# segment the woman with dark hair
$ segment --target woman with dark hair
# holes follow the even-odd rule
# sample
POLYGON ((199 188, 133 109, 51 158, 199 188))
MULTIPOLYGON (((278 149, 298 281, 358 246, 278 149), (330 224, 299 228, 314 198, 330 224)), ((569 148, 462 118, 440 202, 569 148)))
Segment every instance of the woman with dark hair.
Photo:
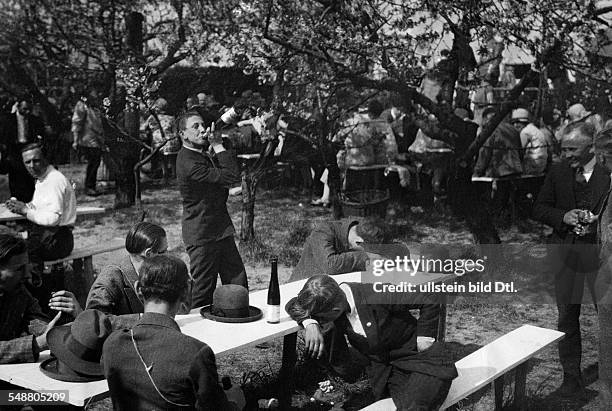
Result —
POLYGON ((86 309, 96 309, 108 314, 118 315, 142 313, 144 309, 143 303, 136 293, 135 283, 139 278, 140 269, 144 261, 154 255, 165 253, 168 247, 165 230, 158 225, 148 222, 140 222, 132 227, 127 234, 125 246, 127 252, 117 263, 106 266, 97 277, 89 293, 86 305, 86 309))
POLYGON ((288 302, 286 310, 291 317, 305 328, 305 338, 306 353, 320 360, 327 350, 330 364, 336 372, 342 373, 348 354, 347 340, 367 361, 366 369, 376 400, 390 396, 399 410, 423 410, 438 409, 446 397, 452 381, 458 375, 453 360, 449 358, 442 344, 435 342, 439 317, 439 307, 434 296, 414 293, 376 293, 370 283, 343 283, 339 285, 331 276, 317 275, 310 278, 296 297, 288 302), (419 309, 418 321, 409 311, 419 309))

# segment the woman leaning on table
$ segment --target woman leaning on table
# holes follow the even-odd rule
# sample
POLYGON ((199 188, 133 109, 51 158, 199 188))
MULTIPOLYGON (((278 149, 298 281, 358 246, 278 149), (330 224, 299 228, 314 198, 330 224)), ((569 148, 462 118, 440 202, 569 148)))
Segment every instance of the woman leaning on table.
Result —
POLYGON ((328 352, 328 360, 334 371, 343 374, 346 370, 348 351, 346 340, 366 359, 366 370, 376 400, 391 396, 398 410, 423 410, 438 409, 446 397, 452 381, 458 375, 455 366, 442 344, 435 342, 439 317, 439 305, 434 297, 426 294, 404 293, 375 294, 370 283, 343 283, 339 285, 331 276, 317 275, 310 278, 296 297, 288 302, 286 310, 293 320, 304 326, 306 353, 318 359, 322 358, 324 352, 328 352), (416 309, 420 312, 418 321, 409 311, 416 309))
POLYGON ((136 292, 134 283, 139 279, 140 268, 144 261, 152 256, 165 253, 168 247, 165 230, 158 225, 148 222, 140 222, 132 227, 126 237, 126 253, 118 259, 116 263, 106 266, 97 277, 89 293, 86 304, 86 309, 96 309, 108 314, 117 316, 122 315, 124 320, 131 322, 124 324, 128 327, 133 319, 137 320, 144 311, 143 303, 136 292), (127 314, 138 314, 134 316, 124 316, 127 314))

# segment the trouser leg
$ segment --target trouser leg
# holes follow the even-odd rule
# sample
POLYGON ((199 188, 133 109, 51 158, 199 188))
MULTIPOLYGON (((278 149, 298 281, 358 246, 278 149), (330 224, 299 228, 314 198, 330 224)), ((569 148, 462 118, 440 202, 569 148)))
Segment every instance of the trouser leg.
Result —
POLYGON ((212 304, 212 297, 217 281, 217 275, 219 271, 218 258, 219 251, 214 242, 204 245, 192 246, 188 246, 187 250, 190 260, 190 268, 191 274, 194 280, 192 291, 192 307, 195 308, 212 304))

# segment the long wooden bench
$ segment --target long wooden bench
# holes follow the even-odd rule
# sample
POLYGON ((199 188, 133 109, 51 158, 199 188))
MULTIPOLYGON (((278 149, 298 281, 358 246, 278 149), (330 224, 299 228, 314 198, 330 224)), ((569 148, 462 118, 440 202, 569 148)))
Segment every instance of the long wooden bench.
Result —
POLYGON ((64 284, 66 289, 74 293, 82 307, 84 307, 88 293, 94 281, 93 256, 96 255, 114 251, 124 248, 125 244, 125 239, 121 238, 115 238, 106 242, 89 246, 75 248, 69 256, 59 259, 45 262, 45 266, 49 267, 62 264, 66 262, 72 261, 72 273, 64 276, 64 284))
MULTIPOLYGON (((528 360, 537 354, 547 346, 561 339, 565 333, 554 330, 528 325, 524 325, 497 339, 455 363, 459 375, 453 381, 446 399, 440 409, 448 408, 490 383, 494 382, 495 410, 501 409, 503 400, 503 394, 504 374, 516 368, 514 396, 515 408, 524 409, 525 390, 528 360)), ((391 411, 396 410, 395 404, 391 398, 385 398, 364 408, 360 411, 391 411)))

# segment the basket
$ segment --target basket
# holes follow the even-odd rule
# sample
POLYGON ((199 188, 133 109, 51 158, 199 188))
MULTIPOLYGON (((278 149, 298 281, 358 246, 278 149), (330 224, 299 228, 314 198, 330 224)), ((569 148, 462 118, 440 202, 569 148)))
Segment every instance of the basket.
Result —
POLYGON ((344 193, 340 193, 340 199, 345 216, 359 216, 363 217, 372 216, 376 216, 384 218, 386 214, 387 207, 390 197, 389 192, 382 190, 357 190, 344 193))

